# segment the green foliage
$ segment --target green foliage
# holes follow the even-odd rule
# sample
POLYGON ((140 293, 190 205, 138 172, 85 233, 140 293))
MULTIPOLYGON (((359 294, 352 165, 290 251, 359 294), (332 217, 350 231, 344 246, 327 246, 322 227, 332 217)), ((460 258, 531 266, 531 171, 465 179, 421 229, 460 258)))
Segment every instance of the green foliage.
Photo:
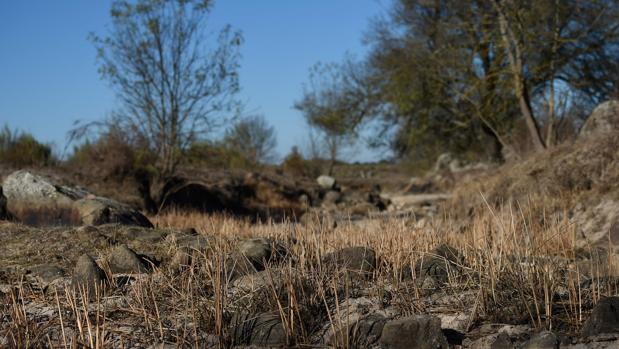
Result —
POLYGON ((287 174, 297 177, 305 177, 314 178, 321 174, 321 167, 316 160, 306 160, 299 151, 296 146, 291 149, 291 151, 284 159, 281 165, 282 170, 287 174))
POLYGON ((200 142, 192 144, 192 145, 185 154, 184 158, 186 163, 190 165, 201 166, 209 168, 226 169, 249 169, 253 167, 250 161, 243 154, 236 150, 225 146, 225 145, 220 142, 200 142))
POLYGON ((121 179, 134 176, 138 173, 147 173, 154 174, 155 170, 152 165, 155 157, 146 147, 140 146, 138 142, 133 142, 119 129, 111 126, 100 133, 94 141, 86 140, 81 144, 74 147, 73 152, 67 161, 68 165, 78 168, 82 171, 89 172, 99 177, 121 179))
POLYGON ((6 124, 0 132, 0 163, 16 167, 37 166, 44 166, 52 164, 56 161, 52 154, 50 145, 39 143, 31 134, 17 131, 12 131, 6 124))
POLYGON ((251 116, 238 120, 231 129, 227 130, 223 140, 223 145, 227 150, 228 153, 235 153, 235 156, 242 156, 247 164, 256 165, 273 161, 275 157, 274 151, 277 144, 275 128, 269 125, 263 116, 251 116))
POLYGON ((177 166, 183 161, 182 156, 193 143, 202 141, 217 128, 227 122, 227 117, 238 112, 239 104, 234 95, 239 91, 238 71, 240 55, 238 49, 242 42, 241 34, 226 27, 213 37, 207 27, 212 1, 198 0, 139 0, 133 1, 117 0, 112 2, 110 31, 104 36, 91 35, 91 39, 97 50, 99 67, 102 78, 108 81, 120 97, 121 105, 109 122, 122 128, 129 138, 140 138, 149 152, 156 156, 150 165, 156 170, 156 176, 165 179, 174 176, 177 166))

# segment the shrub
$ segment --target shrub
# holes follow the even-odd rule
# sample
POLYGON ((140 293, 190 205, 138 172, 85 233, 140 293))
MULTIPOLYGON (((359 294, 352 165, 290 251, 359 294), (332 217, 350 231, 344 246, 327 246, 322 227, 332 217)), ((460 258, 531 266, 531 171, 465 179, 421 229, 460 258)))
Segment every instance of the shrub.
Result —
POLYGON ((16 167, 37 166, 44 166, 49 165, 55 162, 50 145, 41 143, 34 138, 31 134, 10 129, 6 124, 0 132, 0 163, 16 167))

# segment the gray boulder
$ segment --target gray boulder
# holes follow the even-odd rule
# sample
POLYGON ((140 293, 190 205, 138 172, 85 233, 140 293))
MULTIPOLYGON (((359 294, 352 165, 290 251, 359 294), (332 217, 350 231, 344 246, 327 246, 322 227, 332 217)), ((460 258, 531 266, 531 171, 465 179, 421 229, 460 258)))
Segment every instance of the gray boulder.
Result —
POLYGON ((523 349, 559 349, 559 340, 556 335, 552 332, 548 331, 543 331, 532 336, 528 342, 524 345, 523 349))
POLYGON ((113 273, 129 274, 138 273, 146 273, 148 270, 146 263, 132 250, 123 244, 118 246, 113 249, 109 257, 108 262, 110 269, 113 273))
POLYGON ((580 131, 579 137, 583 138, 615 132, 619 129, 619 100, 612 100, 599 104, 593 111, 582 127, 580 131))
POLYGON ((583 325, 582 332, 583 336, 587 337, 605 333, 615 333, 619 332, 619 297, 610 297, 600 300, 594 308, 590 316, 583 325))
POLYGON ((26 216, 33 215, 42 215, 42 212, 48 212, 53 216, 57 216, 57 213, 64 213, 64 219, 68 221, 74 220, 76 215, 79 221, 74 223, 97 225, 109 223, 115 223, 148 227, 153 227, 152 223, 138 211, 126 205, 114 200, 94 195, 83 189, 60 185, 55 183, 50 179, 34 174, 25 170, 19 170, 6 177, 3 184, 5 194, 8 199, 9 210, 13 206, 20 209, 12 210, 20 219, 19 214, 26 216))
POLYGON ((11 216, 9 212, 8 213, 7 202, 7 198, 4 196, 2 186, 0 186, 0 220, 10 220, 11 216))
POLYGON ((320 175, 316 180, 318 185, 322 188, 326 190, 331 190, 335 188, 336 186, 336 181, 333 177, 325 175, 320 175))
POLYGON ((374 250, 370 248, 359 246, 354 247, 347 247, 325 255, 322 262, 328 266, 334 266, 340 268, 345 268, 350 273, 363 276, 369 276, 375 270, 377 263, 376 254, 374 250))
POLYGON ((381 348, 388 349, 403 349, 407 348, 428 349, 448 349, 449 345, 441 329, 440 321, 437 317, 426 315, 416 315, 396 320, 390 321, 384 324, 380 341, 381 348))
POLYGON ((94 292, 99 288, 105 286, 106 278, 104 271, 97 265, 93 258, 86 254, 79 257, 74 269, 72 282, 75 287, 83 287, 90 293, 94 292))
POLYGON ((272 313, 261 313, 257 314, 243 313, 238 313, 233 316, 232 323, 232 339, 234 345, 249 345, 263 347, 283 347, 288 344, 287 333, 279 315, 272 313))
POLYGON ((282 258, 286 255, 286 251, 283 246, 269 239, 261 238, 247 239, 240 242, 235 250, 228 258, 225 263, 225 270, 228 280, 234 280, 241 276, 250 274, 264 270, 267 264, 278 260, 282 258))

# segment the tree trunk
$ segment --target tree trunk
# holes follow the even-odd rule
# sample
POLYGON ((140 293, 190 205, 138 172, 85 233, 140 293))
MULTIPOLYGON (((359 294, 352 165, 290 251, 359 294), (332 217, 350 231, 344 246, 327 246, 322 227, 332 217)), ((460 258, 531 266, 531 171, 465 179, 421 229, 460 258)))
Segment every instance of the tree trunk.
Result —
POLYGON ((134 174, 134 178, 136 182, 137 186, 138 192, 142 200, 144 208, 148 213, 154 214, 158 212, 158 206, 152 195, 151 189, 152 181, 149 174, 144 171, 139 171, 134 174))
POLYGON ((504 43, 510 66, 516 95, 522 115, 524 119, 532 142, 534 147, 535 151, 541 151, 546 148, 541 133, 539 126, 534 116, 530 102, 527 87, 523 75, 523 64, 521 50, 520 46, 510 27, 504 12, 497 0, 493 2, 499 16, 500 34, 504 43))

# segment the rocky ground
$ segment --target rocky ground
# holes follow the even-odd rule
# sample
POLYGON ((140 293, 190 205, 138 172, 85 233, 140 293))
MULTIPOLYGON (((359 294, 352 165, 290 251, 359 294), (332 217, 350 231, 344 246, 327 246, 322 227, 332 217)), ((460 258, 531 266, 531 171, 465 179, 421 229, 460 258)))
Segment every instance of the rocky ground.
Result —
POLYGON ((0 205, 0 347, 83 347, 172 348, 176 347, 451 348, 619 348, 619 310, 617 258, 619 156, 617 152, 617 103, 603 104, 588 121, 579 140, 530 159, 496 169, 485 165, 466 165, 444 155, 432 173, 393 190, 385 190, 366 181, 340 181, 324 176, 310 183, 259 173, 208 180, 186 176, 168 191, 170 201, 180 207, 149 218, 133 207, 33 171, 18 171, 4 175, 0 205), (225 205, 235 208, 225 215, 218 209, 225 205))

